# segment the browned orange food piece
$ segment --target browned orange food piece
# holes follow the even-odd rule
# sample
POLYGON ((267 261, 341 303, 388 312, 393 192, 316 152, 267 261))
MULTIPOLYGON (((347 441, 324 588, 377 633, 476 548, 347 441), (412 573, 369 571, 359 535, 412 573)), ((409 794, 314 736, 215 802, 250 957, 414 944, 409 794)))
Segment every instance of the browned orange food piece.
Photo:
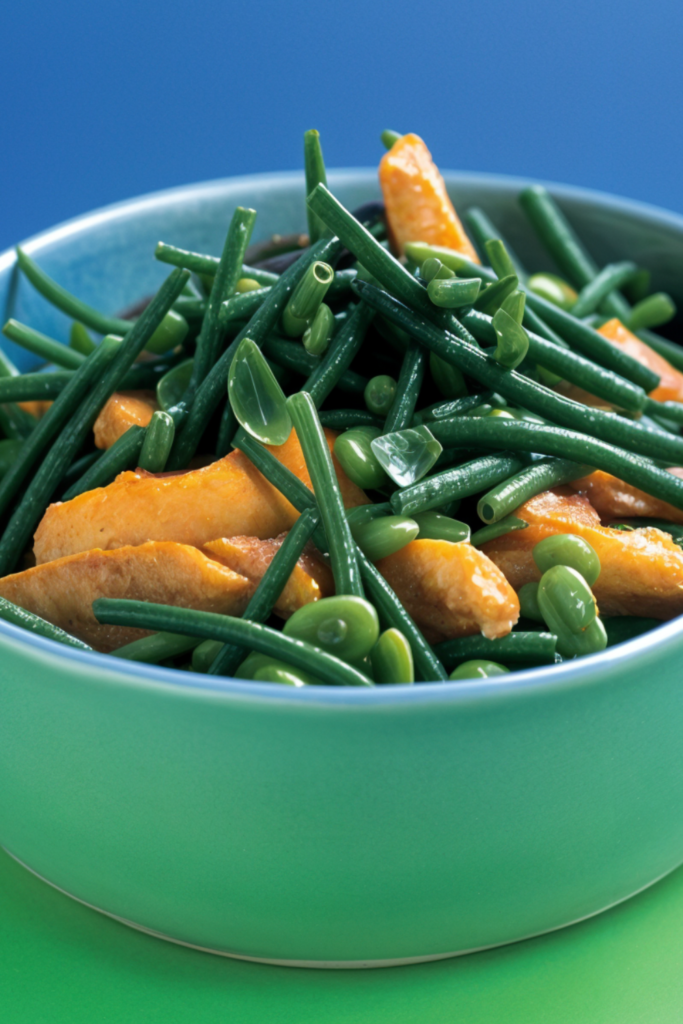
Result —
POLYGON ((683 551, 674 543, 669 535, 653 528, 644 528, 628 532, 602 527, 597 512, 583 495, 568 493, 568 489, 560 488, 537 495, 521 506, 514 514, 531 525, 526 529, 509 533, 483 546, 486 553, 500 568, 516 591, 525 583, 539 581, 540 575, 531 556, 534 546, 545 537, 560 533, 572 533, 583 537, 595 550, 601 562, 601 573, 592 589, 603 615, 629 615, 668 619, 683 613, 683 551))
MULTIPOLYGON (((263 540, 253 537, 238 537, 217 539, 206 544, 203 549, 208 556, 215 559, 255 584, 259 583, 285 538, 285 533, 276 538, 263 540)), ((301 606, 334 593, 334 583, 331 571, 313 546, 309 544, 299 560, 275 606, 275 611, 284 617, 288 617, 301 606)))
POLYGON ((379 178, 385 204, 389 231, 395 247, 402 253, 406 242, 417 241, 448 247, 461 253, 473 262, 480 263, 479 258, 460 221, 449 197, 442 176, 432 160, 429 150, 419 136, 410 133, 401 137, 382 158, 379 168, 379 178))
POLYGON ((106 403, 98 416, 93 428, 95 445, 101 449, 108 449, 133 425, 147 427, 154 412, 159 409, 154 392, 145 390, 115 392, 106 403))
MULTIPOLYGON (((570 482, 571 489, 587 497, 603 522, 620 518, 643 517, 668 520, 673 523, 683 524, 683 511, 664 501, 648 494, 603 471, 595 471, 589 475, 570 482)), ((683 468, 670 468, 668 472, 683 478, 683 468)))
POLYGON ((92 601, 101 597, 134 599, 232 615, 241 615, 254 589, 252 582, 193 547, 174 543, 152 542, 136 547, 125 547, 109 551, 93 550, 70 556, 0 579, 0 595, 23 608, 44 618, 105 653, 148 634, 144 630, 99 624, 92 611, 92 601))
POLYGON ((415 621, 429 639, 434 641, 482 633, 490 639, 509 634, 519 616, 519 603, 516 594, 501 571, 481 551, 469 544, 427 539, 413 541, 397 552, 377 562, 377 568, 387 580, 415 621))
POLYGON ((32 415, 37 419, 41 419, 52 405, 53 404, 51 400, 31 400, 17 403, 22 409, 32 415))
MULTIPOLYGON (((660 384, 649 394, 654 401, 683 401, 683 375, 653 349, 625 327, 618 318, 613 318, 599 328, 598 332, 628 355, 660 376, 660 384)), ((612 407, 605 401, 576 386, 565 384, 556 387, 565 396, 584 404, 608 409, 612 407)))
MULTIPOLYGON (((277 536, 291 527, 298 517, 297 511, 260 473, 240 451, 235 451, 206 467, 186 472, 154 475, 141 471, 123 473, 109 486, 84 493, 70 501, 49 506, 35 534, 34 553, 38 564, 78 552, 98 548, 107 550, 154 540, 168 540, 200 547, 214 539, 233 536, 249 536, 264 539, 277 536)), ((309 486, 310 481, 296 434, 292 432, 286 444, 269 449, 278 459, 309 486)), ((333 459, 346 507, 368 503, 365 494, 348 479, 337 462, 333 459)), ((336 434, 326 430, 327 443, 332 447, 336 434)))

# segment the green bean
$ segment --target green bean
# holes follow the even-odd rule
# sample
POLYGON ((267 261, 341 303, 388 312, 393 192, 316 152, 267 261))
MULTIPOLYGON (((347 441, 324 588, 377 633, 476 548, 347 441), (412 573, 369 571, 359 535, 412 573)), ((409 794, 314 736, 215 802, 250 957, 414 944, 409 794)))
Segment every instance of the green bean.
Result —
POLYGON ((512 632, 506 636, 495 639, 489 639, 481 635, 457 638, 441 642, 434 650, 448 668, 457 663, 474 659, 498 660, 513 664, 533 665, 554 664, 557 640, 554 634, 543 632, 512 632))
MULTIPOLYGON (((309 377, 316 372, 321 365, 321 358, 308 353, 299 343, 272 336, 264 342, 263 351, 274 362, 283 367, 309 377)), ((341 375, 335 385, 342 391, 352 394, 363 394, 369 379, 347 369, 341 375)))
POLYGON ((375 681, 382 684, 412 684, 414 680, 414 663, 411 647, 407 639, 398 629, 390 628, 383 632, 370 653, 370 659, 375 681))
POLYGON ((374 563, 399 551, 418 536, 419 526, 414 520, 406 517, 387 515, 372 520, 368 522, 356 525, 351 525, 352 536, 366 557, 374 563))
POLYGON ((397 384, 395 396, 385 420, 384 427, 384 433, 390 433, 402 430, 410 426, 422 385, 425 369, 425 352, 415 341, 411 341, 409 347, 404 356, 397 384))
POLYGON ((237 420, 244 429, 264 444, 281 445, 287 441, 291 433, 292 425, 284 394, 260 349, 250 338, 244 338, 239 344, 230 368, 228 380, 228 394, 231 407, 237 420))
POLYGON ((4 478, 16 463, 21 454, 22 448, 26 442, 18 439, 2 439, 0 442, 0 479, 4 478))
POLYGON ((80 322, 74 321, 71 326, 70 332, 69 345, 71 348, 85 356, 90 355, 96 347, 87 330, 80 322))
POLYGON ((614 290, 620 289, 631 280, 638 270, 636 264, 630 261, 625 261, 618 263, 608 264, 587 284, 583 287, 575 303, 571 308, 571 312, 574 317, 581 318, 593 313, 597 310, 605 298, 614 290))
MULTIPOLYGON (((220 317, 221 323, 225 326, 231 322, 250 318, 263 304, 270 293, 270 288, 265 286, 241 295, 236 295, 226 300, 221 307, 220 317)), ((325 297, 330 301, 337 300, 347 296, 352 283, 357 278, 357 272, 353 270, 344 270, 335 273, 334 279, 329 286, 325 297)))
POLYGON ((223 327, 220 321, 220 313, 223 302, 235 292, 237 282, 241 275, 243 258, 251 236, 256 218, 256 211, 239 206, 234 211, 226 237, 220 261, 216 270, 195 351, 190 393, 194 393, 216 361, 220 351, 223 333, 223 327))
POLYGON ((174 419, 165 411, 155 411, 145 431, 145 436, 139 457, 139 468, 150 473, 160 473, 164 471, 173 442, 175 431, 174 419))
POLYGON ((296 672, 284 663, 271 659, 265 659, 263 663, 253 670, 252 680, 260 682, 269 682, 284 685, 291 685, 297 687, 320 684, 321 681, 300 670, 296 672))
POLYGON ((565 459, 558 458, 540 460, 527 467, 497 485, 480 498, 477 507, 478 516, 487 524, 495 523, 538 494, 586 475, 592 471, 591 467, 575 463, 565 459))
POLYGON ((372 413, 379 416, 387 416, 391 410, 397 391, 397 382, 393 377, 386 375, 380 375, 372 378, 368 381, 364 393, 364 397, 367 408, 372 413))
MULTIPOLYGON (((81 448, 100 410, 120 384, 131 365, 140 353, 189 277, 188 271, 174 270, 124 339, 112 361, 96 378, 89 392, 56 439, 30 483, 8 524, 0 541, 0 576, 10 572, 19 557, 51 498, 76 454, 81 448)), ((100 351, 101 345, 90 358, 94 363, 100 351)))
MULTIPOLYGON (((101 334, 124 335, 132 330, 135 321, 105 316, 75 297, 51 279, 21 248, 17 246, 16 251, 19 267, 37 291, 53 305, 69 316, 101 334)), ((161 344, 166 348, 174 347, 182 343, 187 333, 188 328, 185 320, 169 308, 164 318, 147 340, 147 347, 152 351, 158 351, 157 344, 161 344)))
MULTIPOLYGON (((644 390, 618 374, 597 365, 590 360, 570 350, 558 347, 531 331, 527 331, 529 356, 562 378, 619 407, 635 412, 641 412, 647 403, 647 396, 644 390)), ((480 342, 495 343, 498 339, 493 322, 478 313, 470 312, 463 317, 463 324, 480 342)))
POLYGON ((448 400, 458 399, 467 395, 467 387, 463 375, 456 367, 437 356, 435 352, 430 352, 429 361, 430 373, 440 393, 448 400))
POLYGON ((570 533, 563 533, 549 536, 537 543, 533 548, 532 555, 535 563, 540 572, 544 573, 555 565, 563 565, 572 568, 582 576, 589 587, 593 587, 600 574, 601 568, 599 557, 593 548, 583 537, 570 533))
MULTIPOLYGON (((201 274, 212 276, 216 274, 220 262, 219 258, 182 249, 159 241, 155 251, 156 258, 163 262, 201 274)), ((265 270, 259 269, 243 264, 240 273, 240 277, 246 277, 255 280, 263 287, 271 286, 278 281, 279 275, 265 270)))
MULTIPOLYGON (((588 254, 555 201, 543 186, 538 185, 527 188, 520 194, 519 201, 537 233, 563 274, 568 278, 575 287, 582 288, 591 282, 598 272, 598 267, 588 254)), ((628 304, 618 293, 614 292, 603 300, 603 308, 605 312, 622 319, 628 315, 628 304)))
POLYGON ((641 329, 636 332, 638 337, 677 369, 683 372, 683 346, 663 338, 649 330, 641 329))
POLYGON ((336 386, 340 385, 342 377, 346 372, 362 345, 368 328, 374 316, 374 311, 361 302, 354 310, 348 320, 335 336, 320 363, 307 379, 302 389, 310 394, 316 407, 320 406, 336 386))
POLYGON ((499 278, 514 274, 522 281, 526 280, 527 274, 523 266, 511 247, 490 220, 485 212, 479 208, 473 207, 466 211, 464 218, 476 245, 481 255, 486 254, 491 266, 499 278))
POLYGON ((525 293, 519 290, 515 290, 508 295, 501 304, 500 309, 508 314, 518 325, 522 326, 524 318, 526 299, 525 293))
POLYGON ((557 637, 557 650, 563 657, 570 658, 597 652, 605 648, 607 641, 605 629, 597 615, 594 597, 590 589, 581 575, 571 568, 563 565, 555 565, 544 573, 539 584, 537 597, 540 610, 549 628, 557 637))
POLYGON ((526 282, 528 290, 556 306, 566 311, 572 310, 579 297, 577 291, 573 288, 563 279, 551 273, 542 272, 531 275, 526 282))
POLYGON ((393 146, 402 136, 401 134, 392 130, 386 129, 381 134, 381 141, 389 151, 393 146))
POLYGON ((52 399, 58 396, 73 377, 73 371, 56 371, 48 373, 30 373, 14 377, 0 377, 0 403, 8 402, 39 401, 52 399))
POLYGON ((219 614, 139 601, 100 598, 93 602, 93 611, 99 622, 176 633, 240 644, 290 664, 294 667, 314 674, 329 685, 373 686, 372 681, 357 669, 315 647, 258 623, 219 614))
POLYGON ((493 316, 495 312, 499 309, 503 301, 518 288, 519 282, 518 278, 514 275, 510 275, 495 281, 482 291, 473 305, 475 310, 493 316))
POLYGON ((488 525, 474 532, 469 540, 473 547, 480 547, 490 541, 515 531, 526 529, 528 525, 525 521, 518 518, 512 515, 508 515, 494 524, 488 525))
POLYGON ((275 456, 251 437, 244 430, 239 429, 234 439, 233 446, 244 453, 273 486, 277 489, 301 512, 307 509, 315 509, 317 505, 314 495, 308 487, 290 470, 277 460, 275 456))
POLYGON ((332 267, 321 261, 316 261, 310 265, 294 290, 283 312, 282 319, 282 325, 286 334, 292 337, 298 337, 302 335, 325 297, 334 277, 334 271, 332 267))
POLYGON ((478 301, 481 285, 481 280, 476 278, 461 280, 454 277, 450 279, 441 279, 436 277, 428 283, 427 292, 432 303, 439 308, 449 309, 469 306, 478 301))
POLYGON ((480 659, 474 659, 463 663, 450 673, 449 678, 452 682, 467 679, 495 677, 509 673, 509 669, 501 664, 492 661, 480 659))
MULTIPOLYGON (((287 534, 261 579, 244 612, 243 618, 255 622, 263 622, 268 618, 294 570, 305 547, 319 525, 320 516, 317 508, 304 510, 287 534)), ((234 673, 245 654, 243 646, 228 643, 218 651, 214 652, 207 670, 212 674, 229 676, 234 673)))
POLYGON ((337 595, 353 595, 363 598, 364 594, 357 562, 356 549, 344 511, 344 507, 330 452, 311 396, 304 391, 289 397, 287 403, 304 456, 330 549, 330 559, 337 595))
POLYGON ((50 338, 40 332, 13 319, 9 319, 2 328, 3 334, 17 344, 38 356, 47 363, 51 363, 72 370, 77 369, 82 365, 85 358, 81 353, 50 338))
POLYGON ((578 460, 584 457, 591 466, 611 474, 654 496, 683 509, 683 481, 645 459, 582 433, 552 426, 522 421, 495 419, 474 419, 463 417, 453 421, 436 421, 431 428, 441 441, 449 447, 456 439, 458 444, 468 447, 473 443, 485 448, 504 448, 578 460))
POLYGON ((0 597, 0 619, 40 636, 50 639, 82 651, 92 651, 91 647, 51 623, 32 613, 12 603, 4 598, 0 597))
POLYGON ((388 628, 397 628, 408 640, 411 647, 417 673, 424 681, 444 681, 448 678, 446 671, 396 594, 374 565, 359 551, 359 562, 361 574, 370 599, 378 611, 381 622, 388 628))
POLYGON ((426 511, 416 514, 412 517, 419 527, 419 539, 445 540, 452 543, 469 542, 471 533, 468 525, 453 518, 435 511, 426 511))
POLYGON ((455 278, 454 272, 444 265, 438 258, 431 257, 422 263, 420 270, 420 278, 428 285, 434 279, 446 280, 455 278))
POLYGON ((225 393, 229 371, 233 358, 239 344, 244 337, 249 337, 257 344, 262 344, 281 316, 283 308, 296 285, 306 271, 308 265, 320 257, 326 260, 335 259, 341 250, 341 244, 335 239, 319 241, 283 274, 273 286, 268 298, 249 323, 240 332, 213 366, 197 390, 186 420, 178 432, 168 465, 169 470, 184 469, 194 454, 207 426, 225 393))
POLYGON ((74 461, 65 473, 62 481, 62 485, 65 490, 69 487, 76 481, 92 466, 103 456, 103 451, 95 449, 74 461))
MULTIPOLYGON (((423 344, 479 381, 525 409, 570 429, 589 430, 601 440, 656 459, 670 459, 676 465, 683 456, 683 439, 648 429, 630 421, 567 399, 534 382, 513 370, 504 370, 473 344, 440 330, 411 312, 386 293, 364 282, 359 282, 356 286, 367 303, 411 333, 423 344)), ((554 451, 545 454, 564 456, 569 453, 554 451)), ((467 337, 472 337, 462 326, 460 331, 467 337)), ((586 461, 586 454, 575 461, 586 461)))
POLYGON ((0 482, 0 516, 7 510, 40 457, 63 428, 95 382, 119 351, 122 343, 117 339, 106 337, 91 355, 85 359, 79 370, 73 374, 67 385, 41 419, 31 434, 23 443, 20 455, 0 482))
POLYGON ((360 426, 376 426, 381 433, 382 420, 365 410, 347 409, 323 410, 319 413, 320 422, 323 426, 338 431, 343 431, 360 426))
MULTIPOLYGON (((319 183, 326 184, 327 180, 324 160, 320 143, 319 131, 315 130, 309 130, 304 133, 304 158, 306 195, 310 194, 319 183)), ((311 211, 307 209, 309 239, 312 245, 320 238, 329 236, 329 232, 325 225, 311 211)))
POLYGON ((327 304, 321 303, 312 321, 303 334, 302 342, 305 350, 309 355, 321 356, 326 352, 333 334, 335 325, 334 314, 327 304))
POLYGON ((538 583, 533 582, 522 585, 518 593, 518 597, 520 604, 520 612, 522 617, 538 622, 545 622, 538 603, 538 583))
POLYGON ((333 596, 303 605, 292 614, 283 627, 284 634, 309 643, 344 661, 356 663, 366 657, 377 641, 379 634, 379 622, 376 610, 371 603, 358 596, 333 596))
POLYGON ((346 511, 346 516, 351 528, 352 532, 358 527, 370 522, 378 518, 392 514, 391 505, 387 502, 357 506, 346 511))
POLYGON ((662 625, 660 620, 648 618, 621 616, 602 619, 607 636, 608 647, 625 642, 662 625))
POLYGON ((497 339, 497 345, 492 355, 493 359, 506 369, 514 369, 523 362, 529 350, 529 338, 527 333, 521 325, 508 313, 504 309, 498 308, 493 316, 492 323, 497 339))
POLYGON ((473 395, 469 395, 450 401, 440 402, 418 412, 413 418, 428 424, 436 419, 449 418, 466 414, 474 410, 493 396, 491 392, 484 392, 473 395))
MULTIPOLYGON (((675 401, 663 401, 661 402, 648 398, 645 405, 644 410, 649 416, 657 416, 661 415, 662 418, 667 418, 675 424, 683 424, 683 403, 675 401)), ((0 381, 0 396, 2 393, 2 381, 0 381)))
POLYGON ((384 486, 388 481, 388 477, 372 449, 371 442, 381 434, 381 429, 373 427, 357 427, 349 430, 339 436, 336 440, 334 446, 334 453, 342 468, 351 481, 363 489, 375 489, 384 486))
POLYGON ((626 323, 627 327, 632 331, 636 331, 660 326, 670 321, 676 315, 676 306, 670 296, 665 293, 658 293, 647 296, 634 306, 626 323))
POLYGON ((146 428, 133 424, 110 448, 99 454, 97 461, 86 470, 69 488, 64 494, 62 500, 69 501, 80 494, 109 484, 121 473, 136 467, 145 440, 146 428))
MULTIPOLYGON (((520 470, 523 464, 515 455, 505 454, 484 455, 476 459, 433 475, 411 486, 396 492, 391 497, 391 505, 395 514, 409 515, 437 508, 450 500, 468 497, 504 480, 520 470)), ((460 417, 456 422, 459 424, 468 422, 460 417)))
POLYGON ((189 637, 173 633, 157 632, 150 635, 131 642, 109 653, 114 657, 150 664, 157 664, 166 659, 175 657, 193 650, 201 642, 195 637, 189 637))

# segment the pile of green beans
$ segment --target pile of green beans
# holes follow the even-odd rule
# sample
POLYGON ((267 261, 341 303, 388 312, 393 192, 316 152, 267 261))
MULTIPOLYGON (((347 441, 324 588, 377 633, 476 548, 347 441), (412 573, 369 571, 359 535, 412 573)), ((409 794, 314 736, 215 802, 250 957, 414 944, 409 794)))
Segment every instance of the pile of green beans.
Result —
MULTIPOLYGON (((538 576, 519 590, 522 624, 500 637, 425 635, 383 575, 384 562, 405 549, 439 555, 434 542, 483 550, 490 540, 528 528, 522 506, 537 495, 601 470, 683 511, 683 479, 667 470, 683 464, 683 402, 653 400, 659 375, 595 329, 614 316, 682 374, 683 348, 652 330, 674 317, 675 305, 664 293, 649 294, 649 274, 623 254, 601 267, 586 250, 566 211, 543 186, 530 186, 518 196, 523 213, 561 276, 524 265, 484 209, 471 208, 463 218, 483 263, 417 238, 395 252, 378 203, 353 216, 329 190, 319 132, 303 135, 308 239, 301 235, 249 246, 258 211, 237 206, 231 217, 220 257, 160 242, 152 255, 175 268, 138 318, 101 313, 67 291, 21 248, 17 249, 18 270, 42 296, 73 320, 66 344, 12 318, 4 324, 3 335, 35 356, 35 369, 22 375, 0 351, 0 576, 16 570, 48 505, 110 484, 123 471, 136 468, 153 474, 188 470, 194 457, 224 458, 239 450, 300 514, 268 563, 241 617, 103 596, 92 604, 99 623, 153 632, 112 652, 121 659, 282 686, 345 685, 357 687, 486 679, 596 653, 656 626, 654 619, 602 620, 592 592, 602 570, 596 551, 570 528, 544 538, 531 552, 538 576), (92 425, 115 390, 155 388, 159 407, 146 427, 133 425, 104 452, 93 450, 92 425), (280 629, 274 616, 294 569, 313 547, 331 570, 335 593, 298 608, 280 629), (295 429, 311 487, 277 457, 295 429), (345 486, 363 489, 368 503, 345 509, 345 486), (596 397, 602 409, 566 397, 569 385, 596 397), (40 419, 18 403, 51 402, 40 419)), ((0 619, 79 650, 90 646, 0 597, 0 619)), ((626 520, 619 527, 628 530, 654 522, 680 542, 680 529, 664 520, 626 520)), ((401 136, 386 130, 381 139, 390 149, 401 136)))

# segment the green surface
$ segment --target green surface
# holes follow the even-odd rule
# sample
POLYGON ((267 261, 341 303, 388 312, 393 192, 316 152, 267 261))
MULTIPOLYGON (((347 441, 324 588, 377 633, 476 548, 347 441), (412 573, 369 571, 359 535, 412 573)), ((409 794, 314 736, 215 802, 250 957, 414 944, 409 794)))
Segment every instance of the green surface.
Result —
POLYGON ((212 956, 150 938, 91 911, 45 885, 0 852, 0 1014, 11 1024, 181 1024, 235 1020, 242 1024, 308 1024, 386 1022, 393 1024, 438 1024, 453 1021, 486 1024, 680 1024, 683 999, 683 869, 616 909, 589 921, 545 937, 457 959, 407 967, 366 971, 312 971, 264 966, 212 956))

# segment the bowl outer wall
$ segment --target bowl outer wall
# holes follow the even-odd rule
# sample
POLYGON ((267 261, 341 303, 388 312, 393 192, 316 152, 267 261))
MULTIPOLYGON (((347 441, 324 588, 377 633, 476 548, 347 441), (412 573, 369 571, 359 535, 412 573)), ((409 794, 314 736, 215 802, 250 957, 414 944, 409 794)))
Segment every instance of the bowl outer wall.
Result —
MULTIPOLYGON (((80 655, 0 623, 0 839, 10 852, 57 885, 104 910, 185 942, 250 956, 309 961, 359 961, 435 955, 503 942, 565 924, 624 898, 683 861, 683 773, 680 760, 683 707, 679 691, 680 627, 676 622, 621 648, 577 664, 513 675, 505 683, 383 688, 371 693, 326 690, 291 691, 236 683, 212 684, 202 677, 116 663, 97 655, 80 655)), ((113 312, 154 286, 144 263, 157 238, 218 252, 226 219, 236 202, 260 208, 270 230, 287 231, 302 225, 301 177, 291 176, 232 180, 161 194, 79 220, 29 243, 47 269, 83 296, 113 312), (106 298, 125 250, 129 290, 106 298), (65 271, 80 261, 88 273, 69 281, 65 271), (96 276, 100 250, 106 277, 96 276)), ((607 237, 616 249, 595 254, 602 260, 628 253, 645 261, 635 243, 641 235, 652 253, 683 251, 681 221, 658 211, 572 191, 586 220, 614 221, 607 237)), ((515 182, 449 175, 456 201, 484 203, 516 243, 515 182)), ((13 313, 61 337, 66 328, 11 275, 11 260, 0 258, 0 284, 11 282, 13 313)), ((351 206, 377 193, 368 171, 330 176, 334 190, 351 206)), ((669 257, 658 271, 665 282, 669 257)))

